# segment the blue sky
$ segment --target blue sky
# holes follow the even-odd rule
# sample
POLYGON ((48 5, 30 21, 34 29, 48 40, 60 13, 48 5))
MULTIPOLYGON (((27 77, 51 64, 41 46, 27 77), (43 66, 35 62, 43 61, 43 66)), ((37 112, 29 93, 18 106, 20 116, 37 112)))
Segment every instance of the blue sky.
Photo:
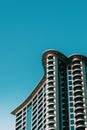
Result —
POLYGON ((60 51, 66 55, 67 56, 71 55, 73 53, 80 53, 87 56, 87 0, 60 0, 62 1, 56 0, 7 0, 2 0, 4 1, 0 1, 0 104, 1 102, 0 109, 0 129, 3 130, 14 130, 14 116, 9 113, 26 99, 26 98, 32 91, 38 83, 41 78, 43 74, 42 60, 41 59, 43 52, 48 49, 55 49, 60 51))

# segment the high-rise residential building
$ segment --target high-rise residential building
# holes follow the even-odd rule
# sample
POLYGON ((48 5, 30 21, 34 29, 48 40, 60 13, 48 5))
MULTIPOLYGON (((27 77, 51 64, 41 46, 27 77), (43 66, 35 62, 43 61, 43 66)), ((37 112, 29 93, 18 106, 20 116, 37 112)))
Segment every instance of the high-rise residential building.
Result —
POLYGON ((57 51, 53 50, 48 50, 43 54, 42 58, 42 62, 44 69, 44 75, 42 79, 33 91, 25 101, 13 111, 12 110, 12 114, 16 116, 15 129, 16 130, 86 130, 87 128, 87 57, 83 56, 84 55, 76 54, 72 55, 69 57, 67 57, 63 54, 57 51))

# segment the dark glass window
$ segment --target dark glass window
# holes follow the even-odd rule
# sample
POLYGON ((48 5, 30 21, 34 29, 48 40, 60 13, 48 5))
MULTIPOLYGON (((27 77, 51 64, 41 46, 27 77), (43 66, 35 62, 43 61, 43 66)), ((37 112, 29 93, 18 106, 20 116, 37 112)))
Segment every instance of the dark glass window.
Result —
POLYGON ((72 85, 72 81, 69 81, 69 85, 72 85))
POLYGON ((73 101, 73 97, 70 97, 70 101, 73 101))
POLYGON ((74 126, 71 126, 71 130, 74 130, 74 126))
POLYGON ((70 103, 70 107, 74 106, 73 105, 73 103, 70 103))
POLYGON ((74 124, 74 120, 71 120, 71 124, 74 124))
POLYGON ((69 86, 69 90, 72 90, 72 86, 69 86))
POLYGON ((72 92, 69 92, 69 96, 72 96, 72 92))
POLYGON ((43 93, 46 93, 46 87, 43 88, 43 93))
POLYGON ((68 69, 71 70, 71 66, 68 66, 68 69))
POLYGON ((74 118, 74 114, 70 114, 70 118, 74 118))
POLYGON ((69 80, 72 80, 72 78, 73 77, 69 76, 69 80))
POLYGON ((70 112, 73 112, 73 108, 70 108, 70 112))
POLYGON ((71 71, 68 71, 68 74, 71 75, 71 71))

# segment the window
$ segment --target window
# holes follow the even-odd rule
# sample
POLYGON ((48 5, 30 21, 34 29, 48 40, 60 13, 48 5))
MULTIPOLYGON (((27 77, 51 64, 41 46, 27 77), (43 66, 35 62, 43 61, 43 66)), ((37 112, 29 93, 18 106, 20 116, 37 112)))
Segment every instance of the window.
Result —
POLYGON ((69 85, 72 85, 72 81, 69 81, 69 85))
POLYGON ((46 87, 43 88, 43 93, 46 93, 46 87))
POLYGON ((70 114, 70 118, 74 118, 74 114, 70 114))
POLYGON ((68 66, 68 69, 71 70, 71 66, 68 66))
POLYGON ((73 108, 70 108, 70 112, 73 112, 73 108))
POLYGON ((74 130, 74 126, 71 126, 71 130, 74 130))
POLYGON ((69 86, 69 90, 72 90, 72 86, 69 86))
POLYGON ((70 97, 70 101, 73 101, 73 97, 70 97))
POLYGON ((70 76, 67 78, 70 80, 72 80, 72 77, 70 76))
POLYGON ((68 71, 68 74, 71 75, 71 71, 68 71))
POLYGON ((71 124, 74 124, 74 120, 71 120, 71 124))
POLYGON ((69 96, 72 96, 72 92, 69 92, 69 96))
POLYGON ((73 103, 70 103, 70 107, 73 107, 73 103))

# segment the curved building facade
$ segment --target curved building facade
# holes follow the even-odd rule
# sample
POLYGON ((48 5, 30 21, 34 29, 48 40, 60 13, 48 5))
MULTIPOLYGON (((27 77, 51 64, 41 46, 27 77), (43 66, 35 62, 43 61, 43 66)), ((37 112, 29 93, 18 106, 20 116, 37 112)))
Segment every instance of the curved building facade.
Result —
POLYGON ((15 126, 15 130, 86 130, 87 128, 87 57, 77 54, 67 57, 63 54, 60 52, 53 50, 49 50, 45 52, 44 53, 42 57, 42 62, 44 69, 44 76, 34 90, 24 102, 14 110, 13 109, 12 114, 16 116, 15 126))

